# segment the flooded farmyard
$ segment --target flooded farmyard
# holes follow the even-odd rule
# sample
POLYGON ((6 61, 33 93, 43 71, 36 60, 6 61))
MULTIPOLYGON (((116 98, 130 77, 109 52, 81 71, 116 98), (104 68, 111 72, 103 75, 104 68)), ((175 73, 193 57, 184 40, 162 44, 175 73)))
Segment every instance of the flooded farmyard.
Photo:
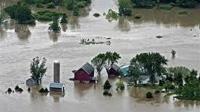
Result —
MULTIPOLYGON (((0 110, 3 112, 56 112, 70 111, 73 112, 100 112, 104 111, 109 112, 177 112, 199 112, 200 106, 198 101, 182 101, 175 99, 171 96, 166 98, 164 94, 159 94, 156 98, 149 100, 144 99, 146 91, 152 91, 142 88, 126 87, 124 92, 118 93, 113 87, 112 92, 112 97, 106 97, 102 95, 103 91, 103 84, 107 77, 105 70, 103 70, 100 83, 96 84, 78 84, 69 80, 73 75, 72 70, 79 68, 85 63, 90 61, 96 54, 108 51, 115 51, 121 54, 122 58, 118 61, 120 65, 124 65, 129 64, 129 60, 138 53, 147 52, 158 52, 167 57, 169 61, 169 66, 177 66, 181 65, 199 70, 200 70, 200 15, 199 17, 200 9, 187 9, 190 15, 178 15, 177 13, 184 9, 174 9, 171 11, 158 11, 151 9, 139 9, 135 10, 135 13, 141 15, 142 19, 138 20, 133 18, 120 18, 109 23, 102 14, 111 8, 117 11, 117 4, 115 0, 93 0, 90 9, 92 9, 81 18, 71 17, 68 25, 64 27, 66 31, 56 35, 48 32, 49 22, 36 22, 36 26, 30 26, 15 24, 13 20, 8 20, 0 30, 0 110), (47 58, 47 72, 43 79, 42 86, 47 88, 53 80, 53 64, 54 60, 59 60, 61 65, 61 82, 63 82, 65 86, 65 93, 64 97, 59 95, 42 95, 33 89, 30 93, 27 91, 27 87, 25 81, 31 76, 30 71, 30 67, 31 59, 38 56, 47 58), (81 39, 89 39, 87 38, 102 41, 107 41, 106 38, 110 38, 111 45, 104 44, 88 45, 79 44, 81 39), (21 94, 19 93, 6 94, 5 91, 10 87, 14 88, 17 85, 21 86, 24 90, 21 94), (171 59, 171 50, 176 49, 177 55, 175 59, 171 59), (100 17, 96 18, 92 15, 96 12, 101 13, 100 17), (156 38, 159 34, 163 38, 156 38)), ((1 7, 2 7, 8 4, 12 4, 11 0, 1 0, 1 7)), ((114 84, 114 79, 110 81, 114 84)))

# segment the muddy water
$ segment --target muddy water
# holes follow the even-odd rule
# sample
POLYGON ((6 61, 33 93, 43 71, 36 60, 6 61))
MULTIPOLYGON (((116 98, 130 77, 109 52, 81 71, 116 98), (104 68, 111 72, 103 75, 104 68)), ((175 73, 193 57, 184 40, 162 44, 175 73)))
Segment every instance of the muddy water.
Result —
MULTIPOLYGON (((86 112, 90 111, 99 112, 105 111, 106 112, 153 112, 199 112, 200 107, 198 102, 182 101, 178 101, 160 96, 155 96, 157 98, 149 101, 144 99, 144 95, 147 90, 139 88, 126 88, 125 92, 121 93, 117 93, 113 87, 113 97, 104 97, 102 94, 102 84, 106 78, 105 70, 102 74, 102 82, 98 85, 89 85, 75 84, 67 79, 73 77, 72 70, 76 69, 86 62, 91 60, 92 57, 101 52, 112 51, 120 52, 122 58, 119 62, 121 65, 128 64, 129 60, 138 53, 145 52, 159 52, 168 58, 170 66, 182 65, 200 70, 200 32, 199 25, 200 21, 199 16, 200 9, 188 10, 189 15, 178 15, 177 13, 183 9, 175 9, 171 11, 137 10, 135 10, 135 14, 141 15, 143 19, 139 20, 122 18, 116 21, 108 22, 103 15, 98 18, 93 17, 93 13, 98 12, 102 15, 105 12, 111 7, 115 10, 117 10, 116 2, 111 0, 94 0, 91 6, 91 11, 83 17, 77 18, 70 18, 70 22, 69 25, 65 26, 66 31, 56 35, 48 33, 48 29, 49 23, 45 23, 37 22, 36 27, 15 25, 13 21, 10 21, 1 28, 0 33, 0 110, 6 112, 52 112, 59 111, 86 112), (15 93, 8 95, 3 92, 9 87, 13 88, 17 84, 25 89, 27 88, 24 83, 26 79, 30 77, 29 68, 31 59, 36 56, 46 57, 48 60, 47 64, 48 68, 47 73, 43 80, 43 86, 48 88, 48 84, 53 80, 52 62, 55 60, 60 60, 61 64, 61 81, 65 83, 66 90, 65 97, 59 97, 59 95, 41 95, 34 91, 29 94, 26 90, 21 94, 15 93), (111 38, 111 45, 80 45, 79 43, 81 38, 94 38, 98 41, 104 41, 104 38, 95 38, 96 36, 107 37, 111 38), (171 60, 171 50, 173 49, 177 51, 177 55, 175 59, 171 60), (162 34, 163 38, 159 39, 155 37, 162 34)), ((2 4, 6 3, 9 4, 7 0, 3 0, 2 4)))

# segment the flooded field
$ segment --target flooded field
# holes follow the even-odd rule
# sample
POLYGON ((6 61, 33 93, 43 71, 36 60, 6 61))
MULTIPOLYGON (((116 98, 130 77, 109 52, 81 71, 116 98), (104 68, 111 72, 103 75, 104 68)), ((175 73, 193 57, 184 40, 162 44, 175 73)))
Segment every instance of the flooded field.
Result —
MULTIPOLYGON (((50 34, 48 32, 49 23, 45 23, 37 22, 35 27, 29 26, 17 25, 12 21, 5 24, 3 28, 0 29, 0 111, 7 112, 61 112, 65 111, 78 112, 145 112, 199 112, 200 106, 200 102, 186 101, 178 101, 167 97, 159 96, 152 100, 146 101, 143 97, 147 90, 139 88, 128 88, 122 93, 117 93, 113 87, 113 97, 104 97, 103 94, 102 83, 107 76, 103 71, 102 75, 103 79, 101 83, 95 86, 91 85, 75 84, 68 79, 73 77, 72 70, 77 69, 85 63, 90 61, 92 57, 99 53, 109 51, 115 51, 121 54, 122 58, 119 62, 119 65, 128 64, 130 59, 138 53, 145 52, 158 52, 167 57, 169 61, 169 66, 174 66, 181 65, 200 70, 200 15, 199 17, 200 9, 186 10, 189 15, 178 15, 179 12, 186 9, 174 9, 170 11, 147 10, 141 9, 135 10, 135 14, 143 16, 140 20, 120 18, 116 21, 109 22, 102 14, 110 8, 117 10, 117 5, 115 1, 111 0, 93 0, 91 7, 91 11, 82 17, 78 18, 70 18, 70 23, 65 27, 66 31, 58 35, 50 34), (42 95, 34 91, 29 94, 26 90, 22 94, 14 93, 9 95, 4 93, 7 88, 10 87, 14 88, 17 84, 27 90, 27 88, 24 81, 30 77, 30 70, 29 70, 31 59, 37 56, 46 57, 48 70, 46 75, 43 79, 43 86, 48 87, 49 83, 53 81, 53 61, 58 59, 61 63, 61 81, 65 83, 65 96, 63 97, 47 95, 48 96, 42 95), (96 38, 101 37, 111 38, 111 45, 102 44, 96 45, 83 45, 79 44, 81 39, 88 39, 104 40, 104 38, 96 38), (175 59, 171 59, 171 51, 172 49, 176 50, 177 55, 175 59), (102 15, 98 18, 93 17, 93 13, 97 12, 102 15), (164 37, 160 39, 155 37, 159 35, 164 37)), ((0 0, 2 7, 9 3, 8 0, 0 0)))

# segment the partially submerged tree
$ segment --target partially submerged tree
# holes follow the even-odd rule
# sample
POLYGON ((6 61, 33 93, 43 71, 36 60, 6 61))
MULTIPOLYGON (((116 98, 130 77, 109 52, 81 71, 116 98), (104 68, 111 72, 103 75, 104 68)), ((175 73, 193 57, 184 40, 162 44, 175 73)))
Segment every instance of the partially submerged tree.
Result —
POLYGON ((142 66, 137 62, 135 58, 133 58, 130 63, 130 65, 128 71, 128 75, 130 78, 131 83, 133 81, 135 86, 137 86, 139 79, 140 75, 143 74, 144 74, 144 72, 142 66))
POLYGON ((120 58, 121 58, 119 54, 115 52, 105 52, 107 53, 102 53, 97 55, 97 56, 93 58, 91 62, 92 62, 92 63, 95 67, 97 70, 97 71, 99 75, 101 71, 105 65, 109 67, 113 66, 112 65, 112 64, 117 63, 120 58))
POLYGON ((130 0, 118 0, 119 10, 119 15, 122 16, 131 16, 132 14, 132 5, 130 4, 132 4, 130 0))
POLYGON ((60 32, 60 28, 61 29, 58 22, 59 18, 58 16, 54 16, 53 18, 53 22, 54 23, 50 24, 49 30, 51 30, 56 33, 60 32))
MULTIPOLYGON (((150 80, 151 84, 155 84, 156 80, 156 76, 161 76, 164 72, 165 74, 165 70, 164 65, 167 65, 167 59, 163 56, 158 53, 142 53, 137 55, 135 55, 137 56, 133 58, 131 64, 131 66, 136 67, 138 68, 139 65, 139 70, 141 72, 145 74, 145 75, 149 75, 150 76, 150 80)), ((137 71, 136 72, 137 74, 137 71)))
POLYGON ((99 75, 100 75, 101 72, 104 66, 106 61, 106 57, 105 54, 99 54, 91 60, 91 62, 95 67, 99 75))
POLYGON ((118 61, 121 57, 118 53, 114 52, 107 52, 105 53, 107 64, 107 66, 111 66, 113 64, 118 62, 118 61))
POLYGON ((106 80, 106 82, 104 84, 104 90, 109 91, 110 90, 112 86, 108 80, 106 80))
POLYGON ((46 72, 47 69, 46 64, 46 59, 45 58, 39 59, 41 58, 37 57, 33 59, 31 64, 30 67, 30 71, 32 75, 31 74, 32 79, 34 79, 37 84, 41 84, 41 81, 43 77, 46 72))

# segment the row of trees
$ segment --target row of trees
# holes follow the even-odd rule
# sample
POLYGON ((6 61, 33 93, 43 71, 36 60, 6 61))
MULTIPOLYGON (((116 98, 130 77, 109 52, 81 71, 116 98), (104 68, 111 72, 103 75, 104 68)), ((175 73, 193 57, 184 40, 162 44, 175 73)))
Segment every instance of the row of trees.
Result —
POLYGON ((186 8, 193 8, 197 6, 200 1, 198 0, 118 0, 119 11, 119 15, 122 16, 130 16, 132 15, 132 11, 133 7, 146 8, 153 8, 154 6, 158 6, 162 4, 167 4, 173 7, 174 6, 186 8))
MULTIPOLYGON (((38 11, 42 13, 38 13, 32 14, 31 8, 30 10, 29 6, 31 5, 42 6, 47 5, 47 9, 48 7, 52 7, 59 6, 64 7, 69 10, 72 10, 74 16, 79 16, 80 14, 80 8, 83 8, 91 4, 91 0, 22 0, 17 3, 17 4, 6 7, 4 10, 10 17, 10 18, 15 20, 20 24, 35 24, 35 19, 50 20, 55 19, 51 16, 57 15, 61 16, 62 14, 54 12, 46 11, 42 9, 44 11, 38 11)), ((67 20, 62 19, 61 22, 63 23, 67 23, 67 20)), ((64 16, 66 16, 65 14, 64 16)), ((1 16, 0 18, 1 20, 1 16)))
POLYGON ((193 8, 198 5, 196 4, 200 2, 199 0, 132 0, 132 1, 136 7, 149 8, 151 8, 157 5, 162 4, 169 4, 175 6, 187 8, 193 8))

